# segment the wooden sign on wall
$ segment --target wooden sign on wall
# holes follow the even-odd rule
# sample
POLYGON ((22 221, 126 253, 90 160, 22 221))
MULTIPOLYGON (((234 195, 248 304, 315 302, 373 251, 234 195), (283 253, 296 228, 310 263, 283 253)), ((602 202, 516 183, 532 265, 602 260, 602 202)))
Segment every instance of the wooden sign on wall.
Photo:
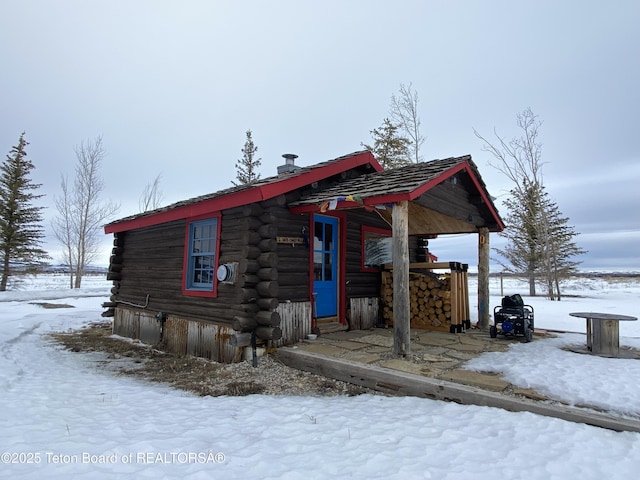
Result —
POLYGON ((300 245, 304 244, 304 238, 300 237, 283 237, 278 236, 276 239, 277 243, 285 244, 300 245))

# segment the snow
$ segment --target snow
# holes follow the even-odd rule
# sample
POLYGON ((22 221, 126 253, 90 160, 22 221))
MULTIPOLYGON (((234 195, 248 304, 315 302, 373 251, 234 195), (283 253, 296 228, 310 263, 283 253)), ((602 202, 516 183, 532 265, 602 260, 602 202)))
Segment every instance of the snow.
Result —
MULTIPOLYGON (((100 277, 86 279, 81 290, 66 290, 65 278, 48 275, 26 279, 16 290, 0 293, 0 400, 3 406, 0 412, 0 478, 20 479, 115 478, 203 479, 296 478, 427 478, 465 479, 634 478, 640 465, 640 433, 610 431, 528 413, 514 413, 487 407, 468 406, 411 397, 399 398, 366 395, 355 397, 199 397, 166 387, 98 370, 99 354, 70 353, 47 339, 45 333, 77 328, 99 319, 110 285, 100 277), (34 303, 53 300, 76 308, 45 309, 34 303)), ((524 297, 535 308, 537 328, 569 329, 575 332, 527 344, 498 337, 511 345, 507 352, 484 354, 468 363, 466 368, 501 372, 509 381, 575 405, 589 404, 617 415, 640 417, 640 360, 602 358, 565 351, 563 346, 584 344, 584 320, 567 316, 569 311, 603 311, 638 316, 640 282, 581 279, 567 286, 573 296, 558 302, 524 297)), ((621 345, 640 347, 640 321, 621 324, 621 345)), ((522 285, 506 280, 504 294, 526 292, 522 285)), ((492 283, 492 307, 500 302, 499 286, 492 283)))

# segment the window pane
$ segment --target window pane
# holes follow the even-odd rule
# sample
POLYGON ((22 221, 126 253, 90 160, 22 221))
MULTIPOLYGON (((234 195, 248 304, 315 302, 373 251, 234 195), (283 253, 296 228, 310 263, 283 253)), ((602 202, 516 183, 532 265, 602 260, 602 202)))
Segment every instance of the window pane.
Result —
POLYGON ((217 230, 217 219, 194 223, 190 225, 190 241, 189 262, 186 289, 212 290, 214 280, 216 260, 215 256, 217 240, 216 236, 217 230))
POLYGON ((314 252, 314 280, 322 280, 322 253, 314 252))
POLYGON ((201 284, 208 284, 213 282, 214 256, 196 256, 194 263, 193 275, 192 279, 194 283, 201 284))
POLYGON ((324 250, 332 250, 333 246, 333 232, 332 234, 333 229, 333 225, 327 223, 326 225, 325 223, 325 238, 324 236, 325 241, 324 250))
POLYGON ((314 249, 318 250, 322 250, 323 246, 322 247, 323 229, 323 224, 320 222, 314 222, 314 249))
POLYGON ((392 237, 381 233, 365 231, 364 246, 364 266, 368 268, 377 268, 386 263, 392 263, 392 237))
POLYGON ((332 256, 330 253, 325 253, 324 256, 324 281, 331 281, 332 279, 332 269, 333 265, 332 256))

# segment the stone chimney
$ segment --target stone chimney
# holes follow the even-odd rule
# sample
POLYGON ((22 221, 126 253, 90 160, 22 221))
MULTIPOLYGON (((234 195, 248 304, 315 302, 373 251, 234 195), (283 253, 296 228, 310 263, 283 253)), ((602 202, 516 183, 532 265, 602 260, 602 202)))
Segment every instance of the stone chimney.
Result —
POLYGON ((295 165, 295 159, 298 158, 298 155, 292 154, 283 154, 282 157, 285 158, 285 164, 277 167, 277 173, 280 174, 293 172, 297 170, 301 167, 295 165))

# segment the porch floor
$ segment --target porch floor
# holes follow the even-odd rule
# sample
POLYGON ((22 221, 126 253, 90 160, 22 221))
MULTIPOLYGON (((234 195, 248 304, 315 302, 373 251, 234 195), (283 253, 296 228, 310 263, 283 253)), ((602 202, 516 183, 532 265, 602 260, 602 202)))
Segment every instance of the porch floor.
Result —
MULTIPOLYGON (((276 355, 287 365, 378 390, 390 394, 418 396, 455 401, 459 403, 492 406, 514 411, 530 411, 541 414, 618 430, 640 431, 640 421, 621 419, 601 413, 574 408, 554 402, 532 389, 517 388, 496 374, 469 371, 461 368, 464 363, 485 352, 506 351, 513 342, 525 341, 520 337, 491 339, 488 333, 475 329, 459 334, 455 334, 415 329, 411 330, 411 354, 409 358, 397 358, 392 355, 393 339, 393 330, 377 328, 365 331, 347 331, 324 334, 312 341, 306 340, 291 347, 281 347, 276 355)), ((534 335, 534 341, 553 334, 538 329, 534 335)))
MULTIPOLYGON (((513 393, 538 400, 546 398, 531 389, 516 389, 495 374, 481 373, 461 369, 461 365, 484 352, 495 351, 506 351, 511 343, 521 341, 518 337, 511 339, 503 338, 491 339, 487 333, 473 328, 462 334, 456 334, 416 329, 411 329, 411 354, 409 359, 396 358, 392 353, 393 343, 393 328, 376 328, 371 330, 358 330, 324 333, 315 340, 305 340, 291 348, 322 355, 444 380, 462 383, 497 392, 508 390, 513 393)), ((536 332, 535 336, 539 337, 549 334, 536 332)))

